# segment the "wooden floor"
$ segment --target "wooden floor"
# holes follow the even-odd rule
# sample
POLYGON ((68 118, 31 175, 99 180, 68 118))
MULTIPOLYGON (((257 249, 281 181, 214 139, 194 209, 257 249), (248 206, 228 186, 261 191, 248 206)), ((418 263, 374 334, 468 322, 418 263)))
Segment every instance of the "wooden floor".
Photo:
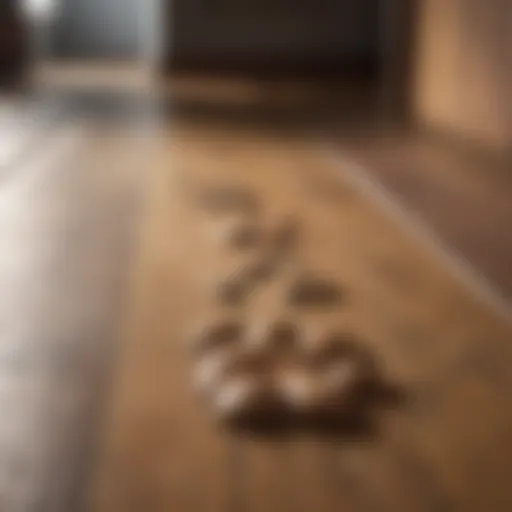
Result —
POLYGON ((83 499, 85 478, 90 464, 91 446, 95 445, 111 361, 115 353, 119 315, 123 300, 138 200, 144 190, 137 158, 145 144, 119 127, 115 133, 101 126, 61 122, 40 134, 37 117, 14 118, 10 134, 18 133, 13 127, 26 126, 28 134, 38 134, 35 138, 1 138, 6 144, 5 163, 0 176, 0 302, 1 306, 0 381, 0 400, 2 411, 0 434, 0 511, 58 511, 79 510, 75 505, 83 499))
POLYGON ((472 267, 489 281, 496 291, 510 302, 512 298, 512 237, 509 232, 512 221, 512 179, 510 158, 500 158, 463 144, 457 144, 423 133, 397 131, 393 133, 379 130, 350 137, 342 134, 338 136, 336 145, 350 159, 363 167, 366 172, 401 203, 421 218, 437 235, 450 250, 467 260, 472 267))
POLYGON ((344 175, 322 136, 315 137, 313 119, 281 118, 273 122, 269 112, 251 123, 251 110, 219 117, 215 109, 185 111, 150 122, 140 118, 140 106, 108 94, 98 105, 95 95, 79 94, 59 105, 65 115, 42 137, 36 154, 25 150, 8 153, 0 184, 0 239, 5 247, 0 256, 2 339, 0 346, 0 399, 6 412, 0 428, 0 510, 37 512, 248 511, 505 511, 512 509, 512 413, 509 406, 512 392, 512 329, 510 320, 499 313, 363 191, 344 175), (260 197, 266 223, 293 214, 302 225, 300 265, 341 285, 345 299, 338 309, 305 316, 288 309, 282 297, 285 275, 254 291, 250 305, 238 313, 248 326, 286 310, 293 315, 300 334, 325 326, 351 331, 374 353, 386 378, 400 390, 400 400, 375 408, 369 428, 354 433, 289 431, 273 437, 229 432, 218 423, 190 383, 191 356, 184 344, 192 328, 207 315, 216 315, 215 285, 217 277, 240 269, 244 257, 226 252, 218 243, 219 222, 198 209, 188 197, 186 185, 228 181, 252 187, 260 197))
MULTIPOLYGON (((94 511, 156 510, 333 511, 509 510, 512 505, 510 485, 512 416, 508 406, 512 383, 512 327, 473 294, 431 255, 351 184, 332 176, 332 159, 326 156, 322 145, 300 136, 221 127, 210 128, 193 123, 177 122, 163 144, 161 157, 153 166, 154 180, 140 236, 140 250, 134 272, 123 346, 91 501, 94 511), (196 394, 190 382, 191 359, 184 345, 191 328, 206 315, 217 312, 213 291, 216 276, 237 267, 237 255, 225 254, 210 235, 217 222, 194 208, 183 191, 183 180, 204 183, 231 181, 248 185, 258 192, 268 221, 291 214, 299 217, 304 231, 301 257, 304 267, 336 281, 344 288, 348 300, 337 312, 294 316, 301 333, 318 323, 345 328, 359 337, 377 356, 386 376, 403 391, 403 401, 375 412, 372 430, 353 436, 292 431, 280 439, 230 433, 214 420, 208 408, 196 394)), ((252 303, 239 313, 248 327, 287 308, 280 293, 283 285, 279 277, 266 288, 255 291, 252 303)))

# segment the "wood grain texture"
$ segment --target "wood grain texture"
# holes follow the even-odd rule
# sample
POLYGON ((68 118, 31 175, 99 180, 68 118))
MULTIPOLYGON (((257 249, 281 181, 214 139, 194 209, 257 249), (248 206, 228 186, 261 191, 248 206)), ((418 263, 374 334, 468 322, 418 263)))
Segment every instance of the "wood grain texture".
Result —
MULTIPOLYGON (((339 182, 341 194, 325 194, 325 177, 335 164, 313 140, 295 134, 284 137, 259 131, 176 121, 152 162, 153 182, 139 240, 139 253, 133 270, 131 301, 126 320, 125 336, 103 442, 103 451, 92 493, 92 509, 98 512, 135 511, 349 510, 353 511, 508 510, 512 504, 512 492, 507 481, 512 469, 510 446, 512 418, 508 405, 511 391, 512 331, 509 323, 495 313, 446 268, 349 183, 339 182), (183 180, 195 183, 230 181, 254 188, 264 205, 263 220, 292 214, 298 217, 302 229, 298 265, 327 275, 346 289, 347 300, 335 310, 306 315, 290 310, 301 333, 313 322, 328 323, 353 333, 376 355, 386 377, 403 390, 404 399, 392 407, 381 407, 373 412, 371 428, 356 435, 337 433, 328 437, 316 432, 298 432, 279 439, 233 433, 222 426, 190 385, 191 357, 185 343, 191 328, 216 307, 212 286, 218 273, 242 257, 212 242, 210 234, 216 221, 195 207, 184 192, 183 180), (309 186, 318 179, 319 187, 309 186)), ((248 323, 276 313, 287 280, 254 290, 249 303, 237 313, 248 323)))
POLYGON ((337 139, 340 152, 363 167, 366 173, 392 196, 401 206, 414 213, 449 249, 462 257, 480 274, 509 302, 512 297, 512 270, 509 262, 512 257, 512 239, 509 235, 512 212, 510 197, 512 182, 509 158, 499 158, 496 154, 475 150, 475 145, 453 144, 453 140, 418 132, 382 130, 378 133, 349 137, 343 132, 337 139))

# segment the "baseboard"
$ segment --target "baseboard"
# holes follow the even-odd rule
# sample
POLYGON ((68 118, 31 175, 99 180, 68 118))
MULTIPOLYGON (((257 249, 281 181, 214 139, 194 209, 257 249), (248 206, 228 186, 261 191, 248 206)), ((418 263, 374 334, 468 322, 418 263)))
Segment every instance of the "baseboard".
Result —
POLYGON ((252 75, 279 77, 315 77, 336 78, 348 76, 362 78, 377 78, 379 70, 377 61, 374 57, 363 56, 351 58, 340 58, 335 56, 307 58, 302 57, 296 58, 286 57, 276 58, 270 55, 250 57, 245 56, 224 56, 222 57, 180 53, 173 56, 163 63, 162 70, 163 74, 169 74, 185 72, 198 72, 211 74, 252 75))

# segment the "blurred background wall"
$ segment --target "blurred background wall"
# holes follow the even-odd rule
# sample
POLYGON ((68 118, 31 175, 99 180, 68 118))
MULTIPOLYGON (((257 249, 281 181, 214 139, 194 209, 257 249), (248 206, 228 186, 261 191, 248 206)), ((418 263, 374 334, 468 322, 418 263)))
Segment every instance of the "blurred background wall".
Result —
POLYGON ((429 127, 460 136, 497 150, 512 151, 512 1, 504 0, 420 0, 417 55, 415 60, 416 70, 416 84, 414 98, 414 106, 417 117, 421 123, 429 127))
POLYGON ((134 60, 146 55, 161 58, 167 67, 192 66, 214 69, 245 66, 301 67, 375 70, 382 61, 389 72, 387 95, 401 98, 410 94, 413 116, 421 125, 471 140, 493 149, 512 151, 512 2, 508 0, 180 0, 62 0, 62 14, 53 33, 53 50, 55 55, 76 58, 115 59, 134 60), (398 38, 389 58, 380 59, 387 50, 378 32, 385 26, 396 32, 396 25, 381 22, 394 9, 398 12, 407 4, 416 6, 416 16, 410 36, 398 38), (403 72, 407 40, 414 49, 410 59, 413 69, 413 85, 408 83, 408 73, 403 72))
POLYGON ((62 4, 60 17, 53 31, 53 52, 57 57, 108 59, 137 59, 140 53, 141 37, 141 10, 146 2, 151 4, 151 0, 97 0, 60 0, 62 4))
POLYGON ((378 50, 378 0, 314 0, 173 0, 168 17, 173 18, 172 40, 170 60, 176 62, 208 61, 221 63, 248 61, 280 65, 308 63, 322 64, 327 63, 340 65, 349 62, 375 61, 378 50))
MULTIPOLYGON (((151 30, 156 41, 164 30, 168 34, 161 50, 164 59, 170 63, 205 62, 228 65, 233 62, 272 62, 278 65, 294 63, 328 63, 332 65, 347 62, 374 64, 378 51, 378 0, 254 0, 63 0, 62 15, 54 32, 54 53, 58 56, 82 58, 110 58, 123 59, 138 58, 141 42, 141 25, 146 24, 145 42, 151 30), (166 11, 164 23, 158 24, 159 16, 151 18, 151 11, 158 10, 157 3, 162 3, 162 9, 166 11)), ((150 45, 156 52, 154 40, 150 45)))

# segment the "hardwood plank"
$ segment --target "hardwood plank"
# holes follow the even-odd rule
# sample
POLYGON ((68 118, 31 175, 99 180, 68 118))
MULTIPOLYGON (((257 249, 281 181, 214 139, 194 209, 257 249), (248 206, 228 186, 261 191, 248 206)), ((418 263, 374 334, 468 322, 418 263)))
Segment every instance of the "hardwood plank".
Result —
POLYGON ((509 161, 496 153, 479 151, 473 145, 423 133, 384 132, 351 137, 340 136, 340 151, 351 159, 364 167, 366 173, 381 186, 404 207, 419 217, 449 249, 464 258, 479 274, 483 275, 508 302, 512 296, 512 275, 509 262, 512 257, 512 243, 508 235, 512 214, 512 210, 509 198, 512 188, 509 161))
POLYGON ((181 275, 180 258, 195 258, 186 245, 188 224, 178 202, 174 201, 172 182, 158 167, 162 163, 157 161, 153 167, 158 178, 153 185, 149 203, 148 222, 143 224, 140 260, 134 272, 134 294, 137 298, 129 315, 126 349, 122 355, 119 384, 113 398, 114 411, 108 429, 111 434, 106 440, 106 460, 99 477, 99 490, 95 497, 97 510, 210 510, 226 510, 231 500, 231 448, 190 387, 188 354, 184 345, 191 320, 197 319, 194 304, 197 299, 189 274, 181 275))
POLYGON ((305 512, 315 510, 329 512, 344 510, 348 512, 355 510, 354 506, 349 497, 340 492, 337 481, 333 478, 331 461, 332 445, 325 439, 320 439, 314 436, 309 435, 300 437, 290 445, 290 466, 293 494, 293 505, 290 509, 305 512))
POLYGON ((244 467, 243 480, 240 484, 243 498, 240 509, 253 512, 268 511, 274 512, 292 510, 290 501, 293 490, 290 477, 290 466, 288 458, 288 447, 286 441, 279 440, 269 441, 248 438, 242 443, 240 449, 244 467))

